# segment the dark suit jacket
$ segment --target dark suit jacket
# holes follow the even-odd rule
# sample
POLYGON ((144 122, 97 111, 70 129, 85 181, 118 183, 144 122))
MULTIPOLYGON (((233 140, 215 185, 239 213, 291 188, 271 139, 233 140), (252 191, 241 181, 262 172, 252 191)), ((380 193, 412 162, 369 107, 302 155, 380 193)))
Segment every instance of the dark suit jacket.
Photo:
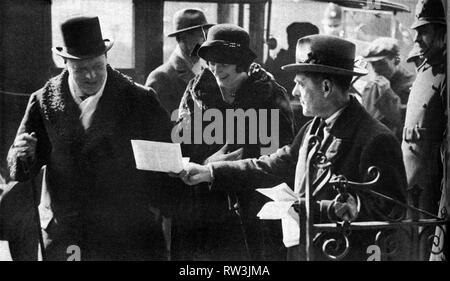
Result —
MULTIPOLYGON (((31 95, 29 103, 17 134, 35 132, 38 140, 37 147, 37 160, 31 168, 31 172, 27 172, 12 148, 9 153, 8 162, 10 173, 14 180, 25 181, 38 171, 42 165, 47 165, 47 179, 41 202, 44 209, 52 209, 54 218, 53 222, 72 230, 73 242, 81 246, 82 259, 162 259, 164 254, 164 242, 159 212, 168 212, 167 203, 172 201, 169 196, 171 178, 164 174, 136 170, 130 139, 137 139, 170 142, 170 122, 166 111, 160 106, 153 91, 134 83, 128 78, 108 66, 108 76, 104 91, 93 117, 92 123, 88 130, 84 130, 79 119, 80 111, 73 99, 68 88, 68 73, 65 69, 61 74, 53 78, 41 89, 31 95)), ((48 225, 42 221, 44 230, 48 225)))
POLYGON ((195 76, 194 74, 184 60, 178 56, 176 52, 173 52, 168 61, 151 72, 147 78, 145 85, 155 90, 163 107, 171 114, 179 105, 187 86, 188 82, 195 76))
MULTIPOLYGON (((325 155, 333 163, 332 172, 338 175, 345 175, 348 180, 360 182, 368 181, 367 169, 372 166, 379 167, 381 174, 380 179, 372 189, 405 202, 406 175, 399 143, 389 129, 371 117, 353 97, 349 105, 338 118, 330 132, 330 137, 334 138, 325 155)), ((224 190, 228 188, 242 186, 260 188, 268 188, 284 182, 293 187, 299 150, 310 123, 308 123, 300 131, 292 144, 279 149, 276 153, 256 159, 251 159, 232 162, 224 162, 212 163, 213 171, 215 180, 211 190, 224 190)), ((384 215, 398 215, 398 209, 384 201, 377 200, 357 191, 362 203, 361 211, 358 217, 358 221, 377 220, 384 219, 384 215)), ((367 246, 375 243, 373 233, 367 232, 358 235, 355 231, 351 237, 353 246, 347 258, 352 259, 365 259, 367 246)), ((315 207, 317 216, 315 222, 327 222, 326 208, 338 193, 329 186, 325 186, 315 197, 318 203, 315 207)))

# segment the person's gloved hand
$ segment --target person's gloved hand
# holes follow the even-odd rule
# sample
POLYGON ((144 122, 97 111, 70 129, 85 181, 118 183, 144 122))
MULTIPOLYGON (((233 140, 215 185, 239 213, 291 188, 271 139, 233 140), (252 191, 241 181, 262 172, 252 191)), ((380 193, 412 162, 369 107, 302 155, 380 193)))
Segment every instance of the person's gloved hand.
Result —
POLYGON ((350 222, 355 220, 358 215, 358 212, 357 203, 355 199, 352 195, 348 194, 346 199, 341 195, 336 197, 334 201, 334 211, 337 217, 343 220, 343 221, 347 221, 350 222))
POLYGON ((215 153, 206 159, 203 164, 207 165, 205 164, 221 161, 233 161, 242 159, 243 152, 243 148, 242 147, 232 152, 228 152, 228 146, 227 142, 224 146, 215 153))

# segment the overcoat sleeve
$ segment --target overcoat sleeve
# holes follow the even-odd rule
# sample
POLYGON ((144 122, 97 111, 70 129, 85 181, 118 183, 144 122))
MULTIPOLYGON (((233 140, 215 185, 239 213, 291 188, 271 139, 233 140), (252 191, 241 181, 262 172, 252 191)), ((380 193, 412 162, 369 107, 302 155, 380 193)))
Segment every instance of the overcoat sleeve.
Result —
POLYGON ((41 167, 47 163, 51 149, 51 145, 45 128, 40 109, 38 98, 40 91, 39 91, 31 95, 23 118, 17 132, 16 137, 24 133, 35 133, 37 138, 36 157, 33 161, 21 161, 17 156, 18 152, 12 145, 8 153, 7 159, 9 172, 12 179, 18 181, 26 181, 38 173, 41 167))

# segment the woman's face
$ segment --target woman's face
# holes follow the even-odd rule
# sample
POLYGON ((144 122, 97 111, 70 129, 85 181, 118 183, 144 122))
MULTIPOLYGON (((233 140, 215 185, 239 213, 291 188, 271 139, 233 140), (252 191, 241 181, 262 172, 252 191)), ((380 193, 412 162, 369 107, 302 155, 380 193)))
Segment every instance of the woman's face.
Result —
POLYGON ((239 77, 239 74, 236 69, 238 65, 232 64, 226 64, 213 62, 209 61, 208 64, 210 69, 214 75, 219 86, 225 88, 232 88, 237 86, 237 82, 239 77))

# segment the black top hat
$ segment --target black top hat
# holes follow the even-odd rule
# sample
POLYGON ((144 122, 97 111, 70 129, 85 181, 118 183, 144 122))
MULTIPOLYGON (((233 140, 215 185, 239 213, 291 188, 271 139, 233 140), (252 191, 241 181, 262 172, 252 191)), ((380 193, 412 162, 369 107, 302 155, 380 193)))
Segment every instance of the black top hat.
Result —
POLYGON ((90 18, 86 17, 76 17, 65 22, 61 25, 61 29, 65 46, 66 47, 56 47, 52 48, 53 52, 63 57, 73 59, 85 59, 95 57, 107 52, 112 47, 113 43, 108 39, 103 39, 101 31, 98 17, 94 17, 90 18))
POLYGON ((415 29, 416 28, 426 24, 433 23, 441 24, 446 25, 446 19, 443 4, 441 0, 419 0, 416 7, 415 16, 415 20, 412 25, 411 28, 415 29))
POLYGON ((185 9, 178 11, 174 14, 173 18, 173 22, 175 29, 175 31, 167 35, 170 37, 176 36, 177 34, 198 28, 203 27, 209 27, 214 24, 207 23, 206 18, 203 12, 199 9, 185 9))
POLYGON ((249 34, 245 30, 238 26, 231 24, 217 24, 209 29, 206 41, 201 46, 198 51, 198 56, 207 61, 211 61, 219 63, 232 64, 239 64, 245 62, 252 62, 257 56, 253 51, 249 49, 249 40, 250 42, 249 34))
POLYGON ((398 40, 393 38, 385 37, 381 37, 374 40, 369 46, 365 52, 364 56, 365 60, 370 62, 374 61, 378 61, 384 58, 389 57, 394 57, 399 55, 399 51, 398 40))
POLYGON ((342 75, 361 76, 365 75, 369 72, 367 70, 355 67, 355 45, 351 42, 334 36, 322 35, 310 35, 302 38, 298 40, 296 52, 296 62, 288 65, 282 66, 282 69, 287 71, 304 72, 314 72, 335 74, 342 75))
POLYGON ((319 33, 319 30, 317 26, 309 22, 294 22, 289 25, 286 29, 288 40, 288 45, 294 47, 298 39, 302 38, 302 37, 319 33))

